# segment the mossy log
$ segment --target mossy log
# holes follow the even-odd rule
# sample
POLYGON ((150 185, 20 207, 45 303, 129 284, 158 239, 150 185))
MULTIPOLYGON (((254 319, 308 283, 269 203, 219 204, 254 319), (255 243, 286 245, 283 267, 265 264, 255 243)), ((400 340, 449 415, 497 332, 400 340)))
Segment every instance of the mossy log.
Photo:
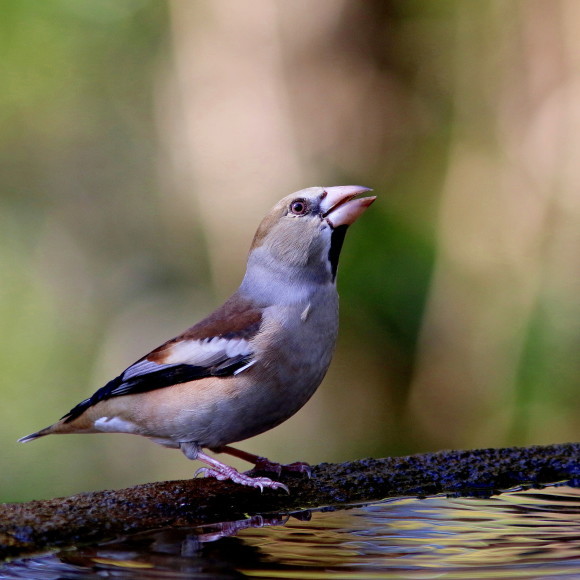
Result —
POLYGON ((311 479, 302 474, 283 474, 279 479, 289 487, 290 495, 281 490, 260 490, 211 479, 198 479, 152 483, 121 490, 84 493, 65 498, 0 505, 0 558, 8 558, 56 547, 94 542, 124 534, 171 526, 192 526, 209 523, 241 520, 256 515, 284 514, 325 506, 344 507, 350 504, 368 503, 391 497, 423 497, 438 494, 458 496, 489 496, 516 487, 537 487, 557 483, 580 486, 580 444, 571 444, 465 451, 451 451, 382 459, 366 459, 340 464, 321 464, 313 467, 311 479))

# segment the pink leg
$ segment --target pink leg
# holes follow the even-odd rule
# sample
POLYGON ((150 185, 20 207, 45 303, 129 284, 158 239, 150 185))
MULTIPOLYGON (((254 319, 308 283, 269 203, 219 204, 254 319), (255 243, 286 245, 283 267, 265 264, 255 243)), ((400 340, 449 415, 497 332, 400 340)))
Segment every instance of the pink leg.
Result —
POLYGON ((210 467, 203 467, 197 470, 196 475, 201 473, 208 477, 213 477, 219 480, 230 480, 236 483, 252 487, 258 487, 262 492, 264 488, 283 489, 289 494, 289 488, 281 482, 277 482, 265 477, 252 477, 241 473, 232 467, 220 462, 201 451, 196 444, 181 443, 181 449, 188 458, 201 461, 210 467))
POLYGON ((234 448, 230 446, 225 446, 214 450, 219 453, 226 453, 253 464, 255 465, 255 469, 259 471, 275 473, 279 476, 284 471, 290 471, 304 473, 309 477, 311 476, 311 470, 309 464, 304 462, 296 462, 289 464, 282 464, 270 461, 267 458, 258 456, 245 451, 234 448))

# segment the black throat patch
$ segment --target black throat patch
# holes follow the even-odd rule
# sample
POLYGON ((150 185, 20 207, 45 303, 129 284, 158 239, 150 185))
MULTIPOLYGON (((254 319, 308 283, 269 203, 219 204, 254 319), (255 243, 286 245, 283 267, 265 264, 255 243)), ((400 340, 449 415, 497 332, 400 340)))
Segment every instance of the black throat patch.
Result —
POLYGON ((328 257, 331 265, 332 279, 335 281, 340 253, 343 245, 348 225, 344 224, 345 225, 340 225, 334 228, 331 235, 331 242, 328 257))

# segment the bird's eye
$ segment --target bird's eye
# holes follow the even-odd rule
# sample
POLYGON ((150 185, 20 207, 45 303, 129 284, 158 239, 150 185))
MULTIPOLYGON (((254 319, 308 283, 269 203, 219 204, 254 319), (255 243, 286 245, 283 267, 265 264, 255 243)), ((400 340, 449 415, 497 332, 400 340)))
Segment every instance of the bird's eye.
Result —
POLYGON ((298 216, 305 215, 309 209, 307 201, 303 199, 297 199, 292 201, 289 208, 291 213, 298 216))

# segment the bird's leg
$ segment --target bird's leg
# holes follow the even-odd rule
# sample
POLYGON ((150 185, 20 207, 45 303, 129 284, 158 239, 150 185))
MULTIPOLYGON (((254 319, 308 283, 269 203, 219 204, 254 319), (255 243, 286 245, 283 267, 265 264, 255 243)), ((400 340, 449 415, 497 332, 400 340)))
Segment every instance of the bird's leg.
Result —
POLYGON ((189 442, 180 444, 181 451, 190 459, 197 460, 205 463, 210 467, 203 467, 197 470, 196 475, 200 474, 220 480, 230 480, 236 483, 252 487, 258 487, 262 492, 264 488, 283 489, 289 494, 289 488, 281 482, 277 482, 265 477, 251 477, 238 471, 232 467, 222 463, 201 451, 200 447, 194 443, 189 442))
POLYGON ((255 470, 270 473, 275 473, 279 475, 284 471, 304 473, 309 477, 311 476, 311 469, 309 464, 304 462, 296 462, 289 464, 282 464, 270 461, 266 458, 229 446, 225 446, 212 450, 218 453, 226 453, 255 465, 255 470))

